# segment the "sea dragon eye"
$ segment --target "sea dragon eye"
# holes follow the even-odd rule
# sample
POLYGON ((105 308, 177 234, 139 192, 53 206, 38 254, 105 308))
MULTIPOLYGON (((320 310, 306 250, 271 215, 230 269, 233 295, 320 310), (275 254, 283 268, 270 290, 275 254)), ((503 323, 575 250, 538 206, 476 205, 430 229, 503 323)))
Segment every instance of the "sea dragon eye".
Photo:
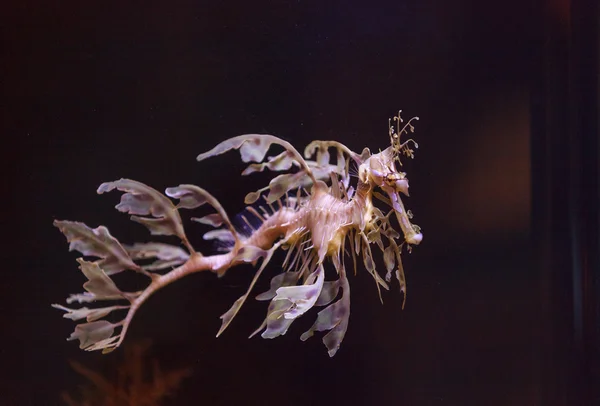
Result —
POLYGON ((385 181, 387 185, 392 187, 395 191, 400 192, 408 196, 408 180, 406 177, 406 173, 402 172, 390 172, 385 177, 385 181))

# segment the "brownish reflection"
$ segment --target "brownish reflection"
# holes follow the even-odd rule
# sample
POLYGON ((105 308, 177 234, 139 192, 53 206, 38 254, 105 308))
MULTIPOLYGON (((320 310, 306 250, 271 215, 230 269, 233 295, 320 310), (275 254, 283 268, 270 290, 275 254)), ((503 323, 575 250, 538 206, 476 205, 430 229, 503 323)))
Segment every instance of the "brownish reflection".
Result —
POLYGON ((68 406, 155 406, 164 404, 166 398, 174 396, 184 378, 191 375, 191 368, 174 369, 166 371, 162 370, 157 359, 148 355, 148 351, 151 345, 150 341, 133 343, 125 348, 123 360, 116 368, 116 373, 108 376, 89 368, 76 361, 70 361, 72 368, 78 373, 87 379, 87 383, 80 386, 78 396, 73 396, 68 392, 63 392, 61 397, 68 406))

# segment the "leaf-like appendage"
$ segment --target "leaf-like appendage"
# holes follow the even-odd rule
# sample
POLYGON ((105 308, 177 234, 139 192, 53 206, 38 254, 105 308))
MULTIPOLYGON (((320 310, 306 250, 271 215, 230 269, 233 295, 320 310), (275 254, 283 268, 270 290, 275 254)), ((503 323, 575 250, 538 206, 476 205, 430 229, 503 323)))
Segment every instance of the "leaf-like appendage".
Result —
POLYGON ((381 285, 384 289, 389 290, 389 287, 385 281, 381 277, 377 272, 375 268, 375 263, 373 259, 371 249, 367 237, 361 231, 361 235, 363 239, 364 243, 362 252, 363 256, 363 262, 368 272, 372 275, 375 280, 381 302, 383 303, 383 301, 379 287, 381 285))
POLYGON ((243 262, 252 263, 256 261, 260 258, 264 258, 268 255, 268 251, 262 249, 254 246, 247 245, 241 248, 240 248, 236 255, 232 261, 233 262, 243 262))
POLYGON ((333 281, 324 281, 323 287, 319 296, 316 302, 315 301, 315 306, 325 306, 332 302, 337 296, 339 292, 340 286, 340 279, 333 281))
POLYGON ((197 160, 200 161, 210 157, 222 154, 232 149, 240 149, 240 152, 243 162, 261 162, 264 158, 270 146, 275 140, 279 140, 278 138, 270 135, 260 134, 247 134, 231 138, 220 143, 210 150, 197 156, 197 160))
MULTIPOLYGON (((326 164, 329 163, 329 157, 328 148, 335 148, 338 152, 338 154, 347 154, 352 159, 360 164, 369 156, 365 154, 365 150, 368 152, 368 148, 363 149, 362 155, 359 155, 348 148, 343 144, 336 141, 328 141, 314 140, 305 147, 304 154, 304 158, 310 158, 317 150, 317 162, 326 164)), ((339 161, 339 155, 338 156, 338 163, 339 161)))
POLYGON ((336 173, 341 177, 342 183, 346 189, 348 188, 350 179, 349 172, 350 167, 349 163, 349 159, 351 159, 359 166, 366 158, 354 152, 341 143, 334 141, 314 141, 307 145, 304 151, 304 157, 309 158, 314 155, 316 150, 316 165, 323 168, 331 168, 327 171, 332 171, 336 173), (329 163, 330 159, 329 148, 335 148, 337 152, 336 159, 336 164, 332 169, 329 163), (344 155, 349 156, 346 159, 344 155))
POLYGON ((247 175, 256 172, 262 172, 266 167, 272 171, 280 171, 289 170, 294 163, 298 165, 294 158, 293 154, 286 150, 279 155, 267 158, 267 162, 263 163, 249 165, 242 173, 242 175, 247 175))
POLYGON ((253 335, 257 333, 266 326, 265 330, 260 336, 266 339, 272 339, 285 334, 296 318, 288 318, 284 317, 284 314, 292 309, 294 305, 293 303, 287 300, 279 300, 277 301, 272 301, 269 306, 267 316, 263 324, 258 330, 253 333, 253 335))
MULTIPOLYGON (((237 314, 252 290, 256 282, 269 262, 273 254, 286 240, 281 240, 273 245, 268 251, 263 251, 266 253, 260 267, 256 272, 252 280, 246 293, 236 300, 229 310, 221 316, 222 324, 217 336, 218 337, 228 326, 237 314)), ((253 247, 256 249, 248 251, 253 255, 257 255, 259 248, 253 247)))
POLYGON ((218 144, 212 149, 197 156, 197 160, 201 161, 207 158, 219 155, 233 149, 239 149, 243 162, 261 162, 264 158, 271 144, 275 143, 282 146, 287 149, 289 144, 277 137, 265 134, 245 134, 228 139, 218 144))
POLYGON ((111 338, 115 328, 115 324, 103 320, 80 324, 76 326, 74 331, 67 340, 70 341, 75 339, 79 339, 81 349, 87 349, 99 342, 111 338))
POLYGON ((276 292, 277 294, 273 299, 273 301, 286 300, 293 304, 292 308, 284 313, 284 317, 287 319, 296 319, 314 306, 320 294, 323 287, 325 274, 322 264, 316 271, 307 278, 306 284, 299 286, 288 286, 279 288, 276 292))
MULTIPOLYGON (((308 177, 314 182, 316 181, 309 166, 302 156, 290 143, 272 135, 262 134, 247 134, 231 138, 220 143, 209 151, 198 155, 197 160, 200 161, 210 157, 222 154, 232 149, 239 149, 243 162, 262 162, 272 143, 281 146, 289 153, 290 158, 286 158, 282 158, 277 162, 273 162, 274 167, 289 165, 288 164, 291 157, 298 164, 308 177)), ((254 169, 247 169, 251 171, 254 169)))
POLYGON ((288 286, 296 284, 301 273, 300 271, 294 272, 290 271, 279 274, 275 276, 271 279, 270 288, 269 290, 256 296, 256 300, 262 301, 266 300, 270 300, 276 296, 276 290, 283 286, 288 286))
POLYGON ((292 174, 282 174, 277 176, 270 181, 269 186, 270 191, 267 197, 267 202, 271 203, 277 200, 291 190, 301 187, 307 187, 312 183, 303 171, 292 174))
POLYGON ((328 150, 329 146, 333 146, 331 142, 323 141, 313 141, 305 147, 304 154, 304 158, 310 158, 316 152, 316 161, 317 165, 321 166, 328 165, 330 160, 330 155, 328 150))
POLYGON ((222 225, 223 224, 223 220, 221 216, 217 213, 213 213, 207 215, 200 218, 191 218, 191 220, 202 224, 209 225, 214 227, 218 227, 222 225))
POLYGON ((384 235, 390 240, 394 240, 400 238, 400 235, 393 227, 389 226, 380 232, 384 235))
POLYGON ((236 241, 238 238, 237 234, 226 212, 217 199, 205 190, 195 185, 184 184, 177 187, 167 188, 165 192, 171 198, 179 199, 178 207, 189 209, 193 209, 201 206, 207 203, 215 209, 217 213, 198 219, 193 220, 206 224, 220 225, 221 223, 225 223, 236 241))
POLYGON ((131 216, 131 220, 138 223, 143 225, 149 230, 152 235, 172 235, 174 234, 179 236, 173 227, 173 222, 168 218, 152 218, 136 216, 131 216))
POLYGON ((237 314, 244 303, 257 280, 261 272, 257 272, 254 277, 247 292, 236 300, 229 310, 219 317, 222 321, 222 325, 217 334, 217 337, 221 335, 229 325, 233 319, 237 314))
POLYGON ((361 233, 358 231, 356 231, 354 235, 354 240, 355 254, 357 255, 360 253, 362 245, 361 233))
POLYGON ((137 260, 151 258, 156 258, 158 259, 151 264, 143 266, 143 269, 151 271, 172 267, 180 265, 189 259, 189 254, 180 247, 162 243, 136 243, 131 246, 124 246, 133 259, 137 260))
POLYGON ((399 282, 400 287, 400 291, 404 294, 402 308, 403 310, 406 302, 407 291, 406 282, 403 266, 402 262, 400 249, 397 244, 394 240, 390 240, 390 246, 392 247, 396 257, 397 267, 395 275, 399 282))
POLYGON ((208 203, 219 211, 219 209, 224 211, 217 199, 205 190, 197 186, 184 184, 176 187, 170 187, 165 190, 166 195, 172 198, 179 200, 178 207, 188 209, 194 209, 208 203))
POLYGON ((139 266, 134 263, 123 246, 111 235, 106 227, 100 226, 95 229, 89 227, 83 223, 70 221, 63 221, 55 220, 53 224, 66 236, 67 240, 70 244, 69 251, 75 250, 80 252, 85 256, 93 256, 102 258, 97 264, 109 275, 115 274, 124 270, 124 269, 139 270, 139 266))
POLYGON ((391 279, 391 273, 395 265, 395 254, 394 249, 392 245, 389 245, 384 251, 384 261, 387 271, 386 275, 385 280, 389 283, 391 279))
POLYGON ((379 229, 372 229, 367 235, 368 242, 371 243, 375 242, 377 244, 381 251, 384 251, 384 248, 383 243, 381 238, 381 234, 379 229))
POLYGON ((64 318, 68 318, 74 321, 85 319, 89 322, 98 320, 112 312, 116 310, 129 308, 129 306, 113 306, 101 308, 92 308, 92 309, 85 307, 77 309, 73 309, 57 304, 52 304, 52 307, 66 312, 63 316, 64 318))
POLYGON ((96 299, 94 295, 89 293, 90 292, 83 292, 85 293, 75 294, 71 294, 66 300, 67 304, 70 304, 76 302, 80 303, 84 303, 95 302, 96 299))
POLYGON ((255 203, 260 197, 262 192, 263 191, 269 188, 268 187, 264 188, 259 190, 260 191, 252 192, 248 193, 245 197, 244 202, 247 206, 248 205, 255 203))
POLYGON ((400 259, 398 262, 398 267, 396 271, 396 278, 398 279, 401 291, 404 295, 403 301, 402 308, 404 308, 406 301, 407 290, 406 285, 406 280, 402 262, 400 259))
POLYGON ((99 341, 87 348, 86 347, 86 351, 91 351, 102 350, 102 354, 106 354, 111 352, 115 350, 119 344, 118 342, 122 335, 116 335, 99 341))
MULTIPOLYGON (((268 187, 269 191, 267 198, 267 203, 273 203, 291 190, 311 187, 313 183, 312 179, 306 175, 306 171, 299 171, 299 172, 288 174, 282 174, 277 176, 271 180, 268 187)), ((317 185, 322 184, 325 191, 327 188, 325 184, 322 180, 328 180, 331 172, 331 168, 336 168, 331 165, 327 167, 316 167, 312 169, 313 175, 317 181, 317 185)), ((245 203, 250 204, 257 200, 261 191, 266 189, 262 189, 256 192, 250 193, 246 196, 245 203)))
POLYGON ((341 299, 327 307, 318 313, 317 319, 308 331, 302 334, 301 338, 302 342, 313 336, 315 331, 323 331, 330 330, 323 338, 323 342, 327 348, 329 356, 333 357, 339 348, 344 337, 348 326, 350 311, 350 290, 348 280, 344 271, 340 275, 340 282, 343 292, 341 299))
POLYGON ((94 296, 95 300, 116 300, 125 298, 123 292, 120 291, 110 277, 99 267, 97 263, 86 261, 80 258, 76 259, 80 264, 80 269, 89 280, 83 284, 84 289, 94 296))
POLYGON ((117 210, 134 215, 131 219, 148 227, 152 234, 169 235, 175 235, 184 241, 187 241, 180 216, 177 210, 173 204, 168 198, 158 191, 140 182, 128 179, 119 179, 121 180, 101 184, 97 191, 100 194, 116 189, 125 193, 122 195, 120 203, 116 207, 117 210), (148 218, 136 217, 141 215, 145 216, 149 215, 155 218, 148 218))
MULTIPOLYGON (((278 144, 287 150, 274 157, 270 157, 267 163, 250 165, 243 173, 245 175, 257 171, 262 171, 266 167, 276 171, 289 169, 294 162, 302 168, 299 172, 292 174, 286 174, 278 176, 271 181, 269 185, 270 192, 267 200, 270 204, 292 189, 311 186, 318 179, 327 180, 331 171, 337 172, 338 166, 328 164, 329 158, 324 166, 317 165, 312 168, 293 147, 287 142, 271 135, 259 134, 246 134, 223 141, 208 152, 198 155, 198 161, 221 154, 233 149, 240 149, 243 162, 262 162, 271 144, 278 144)), ((258 199, 264 188, 256 192, 250 193, 246 196, 245 203, 252 204, 258 199)), ((326 161, 322 156, 321 161, 326 161)))
MULTIPOLYGON (((260 327, 255 330, 250 336, 250 338, 257 334, 266 327, 266 329, 261 336, 264 338, 274 338, 280 335, 284 335, 289 327, 295 319, 287 319, 282 315, 291 309, 294 304, 287 300, 278 300, 276 301, 271 301, 268 308, 267 315, 260 327)), ((277 290, 283 286, 295 286, 302 273, 301 271, 290 271, 276 275, 271 279, 270 288, 267 292, 257 295, 256 299, 261 301, 273 299, 277 294, 277 290)))
POLYGON ((208 240, 212 240, 214 239, 228 243, 232 243, 236 241, 235 240, 234 236, 229 229, 216 229, 216 230, 212 230, 208 232, 207 232, 203 235, 203 239, 208 240))

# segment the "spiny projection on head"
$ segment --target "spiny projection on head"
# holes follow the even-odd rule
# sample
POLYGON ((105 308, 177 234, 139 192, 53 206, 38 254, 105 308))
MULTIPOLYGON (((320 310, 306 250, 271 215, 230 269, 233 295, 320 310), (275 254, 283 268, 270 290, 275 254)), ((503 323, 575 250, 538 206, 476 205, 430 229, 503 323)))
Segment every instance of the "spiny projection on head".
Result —
POLYGON ((110 352, 121 344, 137 309, 156 291, 185 276, 199 271, 210 271, 222 277, 229 268, 246 263, 258 267, 246 292, 221 316, 222 324, 217 337, 228 327, 252 291, 256 282, 276 251, 281 248, 287 250, 281 273, 271 279, 269 290, 256 296, 257 300, 269 302, 265 318, 251 337, 259 333, 264 338, 273 338, 285 334, 296 319, 314 307, 321 307, 314 323, 300 338, 305 341, 316 332, 326 332, 323 341, 331 357, 337 352, 348 327, 350 311, 350 291, 345 256, 352 257, 354 273, 362 265, 372 276, 381 298, 381 288, 388 289, 393 273, 406 300, 406 284, 401 258, 402 251, 420 243, 422 239, 420 228, 411 222, 412 214, 406 211, 400 195, 409 195, 407 174, 398 170, 402 156, 413 158, 417 144, 412 139, 402 140, 403 136, 415 130, 412 124, 416 117, 404 124, 399 112, 389 123, 390 146, 374 155, 366 147, 359 155, 337 141, 313 141, 305 148, 303 157, 290 143, 271 135, 257 134, 241 135, 224 141, 197 157, 199 161, 238 149, 243 162, 250 164, 241 175, 268 170, 279 173, 263 188, 245 196, 246 210, 239 216, 244 232, 235 227, 218 200, 205 190, 195 185, 184 184, 166 189, 164 194, 142 183, 127 178, 104 183, 97 189, 99 194, 115 190, 124 192, 116 209, 131 215, 131 220, 146 226, 154 236, 176 235, 181 241, 181 247, 160 242, 121 244, 103 225, 93 229, 83 223, 57 220, 53 223, 66 236, 71 249, 84 255, 76 260, 87 281, 83 286, 86 292, 69 296, 66 304, 77 303, 113 302, 110 306, 71 308, 56 304, 52 306, 66 312, 63 317, 86 322, 77 325, 68 340, 79 339, 81 349, 110 352), (204 238, 219 241, 223 253, 205 256, 195 250, 187 238, 179 210, 197 208, 207 203, 215 212, 192 220, 214 228, 204 234, 204 238), (145 275, 151 281, 144 290, 133 292, 120 290, 110 276, 127 270, 145 275), (374 248, 382 252, 386 270, 384 278, 377 272, 373 255, 374 248), (114 312, 125 312, 122 320, 114 323, 102 318, 114 312), (338 278, 325 281, 325 266, 331 263, 338 278), (276 156, 265 156, 272 145, 284 148, 276 156), (351 183, 352 170, 359 178, 351 183), (331 152, 335 152, 335 164, 331 158, 331 152), (379 207, 374 204, 374 198, 380 202, 379 207))

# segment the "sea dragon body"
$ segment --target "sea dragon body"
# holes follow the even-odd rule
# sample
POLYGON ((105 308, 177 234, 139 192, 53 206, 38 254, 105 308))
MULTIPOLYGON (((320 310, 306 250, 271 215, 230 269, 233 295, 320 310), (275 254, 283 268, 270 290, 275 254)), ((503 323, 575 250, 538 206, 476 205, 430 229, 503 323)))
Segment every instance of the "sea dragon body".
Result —
POLYGON ((401 259, 402 248, 420 244, 422 237, 419 227, 411 223, 412 214, 405 210, 399 193, 409 195, 406 174, 397 170, 401 154, 412 157, 414 152, 409 146, 417 144, 411 139, 400 143, 401 135, 414 130, 411 119, 402 129, 400 112, 389 125, 390 147, 374 155, 366 148, 359 155, 336 141, 314 141, 306 147, 303 158, 291 144, 271 135, 251 134, 230 138, 197 157, 199 161, 239 148, 243 162, 252 162, 242 175, 264 170, 289 171, 293 166, 298 170, 276 176, 268 186, 246 196, 246 214, 241 216, 249 231, 244 233, 234 226, 218 200, 205 190, 193 185, 181 185, 166 189, 165 195, 137 181, 122 179, 101 184, 97 193, 105 193, 115 189, 124 192, 116 209, 132 215, 131 219, 146 226, 153 235, 177 235, 186 248, 155 242, 123 245, 102 226, 93 229, 82 223, 56 220, 54 224, 66 235, 71 249, 101 259, 91 262, 79 257, 80 268, 88 280, 84 285, 86 292, 69 296, 66 303, 125 300, 130 304, 96 308, 73 309, 59 305, 52 305, 66 312, 64 316, 73 320, 86 319, 86 323, 78 324, 69 339, 79 339, 81 349, 111 351, 122 343, 135 312, 148 297, 161 288, 189 274, 207 270, 222 276, 228 269, 244 263, 260 264, 248 289, 221 318, 222 324, 217 337, 227 328, 250 294, 256 282, 278 248, 288 250, 283 265, 285 271, 272 278, 269 290, 257 296, 258 300, 270 301, 265 319, 252 336, 262 331, 262 338, 272 338, 285 334, 294 320, 315 306, 324 306, 312 327, 300 337, 305 341, 317 331, 328 331, 323 340, 331 357, 336 353, 347 330, 350 311, 350 290, 344 262, 347 246, 356 270, 357 256, 362 255, 364 266, 374 279, 381 298, 380 286, 388 290, 393 270, 406 300, 406 285, 401 259), (205 204, 210 205, 217 212, 192 220, 218 228, 204 234, 204 239, 217 239, 227 252, 209 256, 196 252, 187 238, 178 209, 196 209, 205 204), (131 269, 150 278, 150 284, 141 292, 124 292, 117 287, 110 275, 131 269), (382 250, 387 271, 384 281, 375 268, 370 244, 375 244, 382 250), (124 319, 115 323, 100 319, 112 312, 127 309, 124 319), (339 278, 326 281, 324 265, 329 257, 339 278), (284 147, 284 152, 263 160, 272 143, 284 147), (357 169, 356 191, 350 183, 351 162, 357 169), (373 204, 374 197, 390 207, 386 214, 373 204), (337 151, 336 164, 330 164, 330 148, 337 151), (399 224, 403 237, 393 228, 392 213, 399 224), (261 222, 257 228, 246 218, 251 214, 261 222), (252 205, 262 198, 267 205, 252 205), (139 263, 153 258, 154 262, 143 265, 139 263), (180 200, 176 206, 168 197, 180 200))

